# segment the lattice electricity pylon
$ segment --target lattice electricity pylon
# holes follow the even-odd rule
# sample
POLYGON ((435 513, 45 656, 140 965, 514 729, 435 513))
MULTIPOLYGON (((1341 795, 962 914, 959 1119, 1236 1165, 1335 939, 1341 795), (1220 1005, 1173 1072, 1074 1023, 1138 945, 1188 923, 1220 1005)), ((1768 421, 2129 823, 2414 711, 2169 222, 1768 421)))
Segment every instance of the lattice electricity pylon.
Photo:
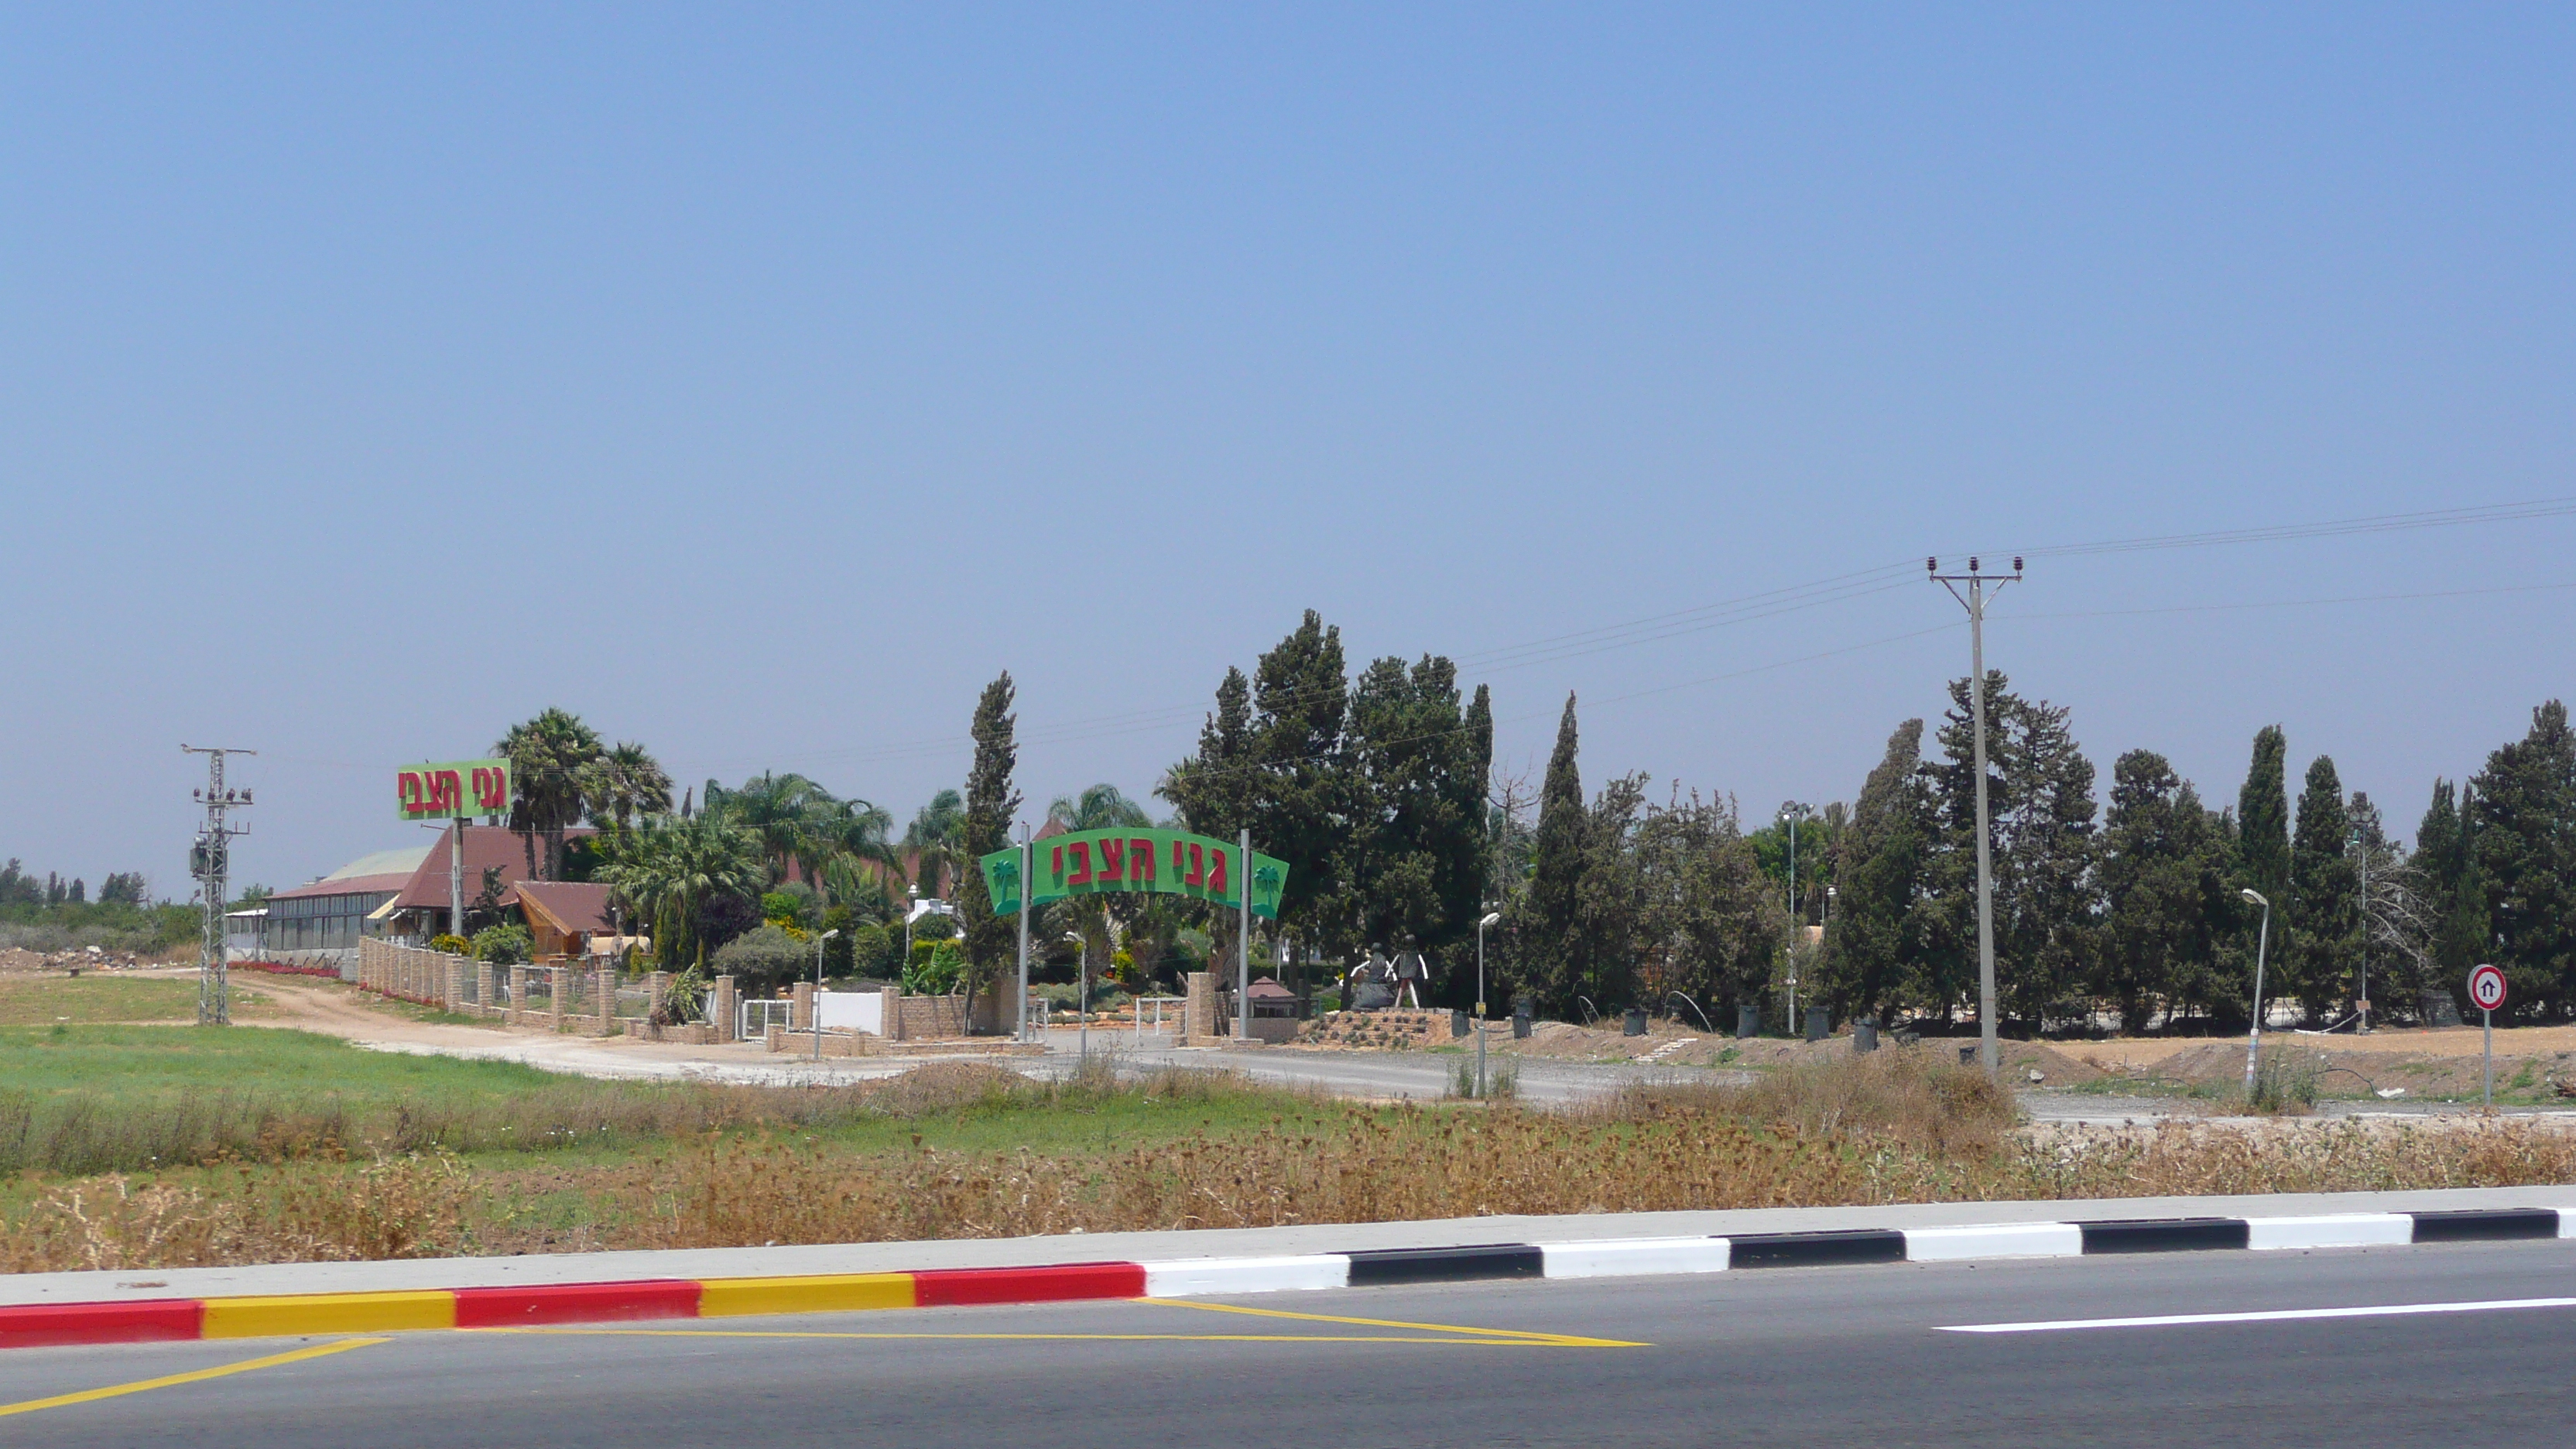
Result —
POLYGON ((203 907, 198 1024, 229 1025, 228 976, 224 938, 225 907, 228 901, 228 864, 230 840, 249 833, 247 828, 227 825, 227 811, 252 805, 251 791, 227 789, 223 780, 227 754, 257 754, 249 749, 190 747, 182 743, 182 751, 209 756, 209 785, 192 793, 207 811, 190 856, 191 874, 200 884, 203 907))

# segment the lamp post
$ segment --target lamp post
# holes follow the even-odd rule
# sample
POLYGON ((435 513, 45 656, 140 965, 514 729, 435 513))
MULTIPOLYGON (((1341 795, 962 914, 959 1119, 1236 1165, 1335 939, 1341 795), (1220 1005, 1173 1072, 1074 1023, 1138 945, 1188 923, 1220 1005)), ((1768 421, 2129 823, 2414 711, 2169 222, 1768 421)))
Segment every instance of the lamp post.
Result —
POLYGON ((2258 931, 2258 960, 2254 988, 2253 1012, 2245 1074, 2245 1089, 2250 1101, 2255 1089, 2262 1014, 2262 994, 2265 956, 2268 940, 2268 921, 2271 904, 2265 896, 2249 887, 2239 891, 2243 899, 2262 905, 2263 913, 2258 931))
POLYGON ((841 934, 839 928, 822 932, 817 938, 817 963, 814 992, 809 1011, 809 1025, 814 1035, 813 1061, 819 1065, 822 1028, 820 1020, 821 997, 823 993, 825 943, 841 934))
POLYGON ((906 923, 906 946, 902 966, 905 972, 909 971, 912 964, 914 941, 914 923, 918 915, 919 890, 917 884, 907 884, 908 905, 906 923))
POLYGON ((1088 1017, 1087 994, 1088 983, 1087 938, 1075 932, 1067 932, 1064 938, 1078 945, 1078 1054, 1082 1064, 1087 1064, 1087 1037, 1088 1017))
POLYGON ((1802 924, 1802 914, 1798 905, 1796 858, 1797 828, 1801 821, 1811 815, 1811 808, 1800 802, 1790 801, 1782 806, 1778 820, 1787 825, 1789 830, 1788 875, 1788 905, 1794 923, 1802 924))
POLYGON ((1477 925, 1477 1038, 1478 1042, 1476 1094, 1480 1101, 1487 1097, 1486 1049, 1486 1022, 1488 1014, 1485 974, 1485 930, 1498 923, 1500 918, 1499 911, 1482 916, 1477 925))

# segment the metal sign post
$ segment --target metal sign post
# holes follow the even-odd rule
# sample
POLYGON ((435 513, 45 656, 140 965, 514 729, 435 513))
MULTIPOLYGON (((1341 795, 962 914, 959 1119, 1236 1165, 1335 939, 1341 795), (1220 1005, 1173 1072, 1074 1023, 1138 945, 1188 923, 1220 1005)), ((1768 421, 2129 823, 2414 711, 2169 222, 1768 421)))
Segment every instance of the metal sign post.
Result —
POLYGON ((2491 964, 2479 964, 2470 972, 2469 989, 2473 1004, 2481 1010, 2483 1022, 2483 1100, 2486 1107, 2492 1109, 2492 1012, 2504 1004, 2506 997, 2506 980, 2500 969, 2491 964))

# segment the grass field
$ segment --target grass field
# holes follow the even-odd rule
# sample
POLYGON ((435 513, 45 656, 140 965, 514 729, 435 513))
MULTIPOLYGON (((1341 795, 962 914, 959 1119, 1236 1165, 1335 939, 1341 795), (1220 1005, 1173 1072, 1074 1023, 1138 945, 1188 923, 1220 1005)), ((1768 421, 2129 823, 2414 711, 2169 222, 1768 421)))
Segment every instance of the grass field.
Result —
MULTIPOLYGON (((194 1022, 199 989, 194 979, 146 978, 93 975, 77 976, 0 975, 0 1026, 45 1025, 61 1022, 77 1025, 111 1022, 194 1022)), ((256 1019, 268 1013, 269 999, 254 989, 247 989, 237 982, 230 989, 231 1010, 242 1019, 256 1019)))
POLYGON ((2286 1122, 2236 1129, 2183 1124, 2117 1132, 2016 1130, 2010 1094, 1936 1053, 1893 1050, 1778 1069, 1750 1087, 1654 1087, 1567 1112, 1494 1104, 1362 1105, 1267 1089, 1216 1072, 1034 1083, 983 1063, 950 1062, 855 1087, 765 1088, 585 1081, 506 1064, 377 1053, 293 1031, 68 1025, 0 1029, 0 1267, 12 1271, 593 1249, 883 1240, 1567 1212, 2520 1184, 2576 1180, 2576 1134, 2529 1120, 2460 1126, 2286 1122))

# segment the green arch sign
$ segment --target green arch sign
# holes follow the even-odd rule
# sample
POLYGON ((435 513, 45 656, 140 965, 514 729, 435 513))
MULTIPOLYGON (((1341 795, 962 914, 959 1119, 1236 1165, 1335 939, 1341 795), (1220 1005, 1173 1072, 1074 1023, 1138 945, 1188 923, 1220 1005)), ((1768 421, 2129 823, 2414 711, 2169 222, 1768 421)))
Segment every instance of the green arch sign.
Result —
MULTIPOLYGON (((1034 885, 1028 901, 1033 907, 1076 896, 1141 892, 1180 895, 1239 911, 1246 878, 1238 844, 1174 830, 1118 829, 1068 832, 1034 842, 1034 885)), ((982 856, 979 862, 996 916, 1015 914, 1021 909, 1020 846, 982 856)), ((1275 920, 1288 872, 1287 862, 1254 852, 1249 873, 1251 911, 1256 915, 1275 920)))

